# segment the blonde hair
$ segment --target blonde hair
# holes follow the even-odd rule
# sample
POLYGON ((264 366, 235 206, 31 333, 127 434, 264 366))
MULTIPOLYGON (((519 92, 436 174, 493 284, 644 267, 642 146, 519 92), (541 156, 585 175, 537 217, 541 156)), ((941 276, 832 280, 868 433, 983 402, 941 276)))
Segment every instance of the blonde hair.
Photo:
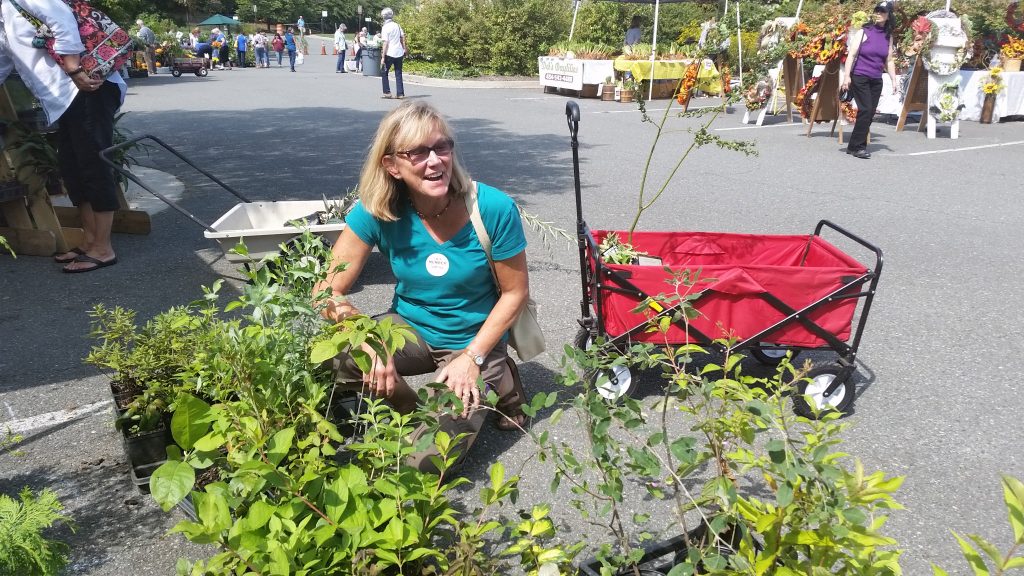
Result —
MULTIPOLYGON (((383 159, 399 151, 418 146, 435 130, 440 131, 445 138, 455 141, 450 126, 437 110, 425 102, 406 100, 383 118, 378 128, 361 172, 359 185, 361 202, 365 210, 373 217, 385 221, 397 221, 399 200, 407 194, 404 182, 392 176, 383 165, 383 159)), ((460 166, 457 155, 453 153, 450 166, 451 176, 448 193, 453 195, 456 200, 464 198, 472 186, 470 175, 460 166)))

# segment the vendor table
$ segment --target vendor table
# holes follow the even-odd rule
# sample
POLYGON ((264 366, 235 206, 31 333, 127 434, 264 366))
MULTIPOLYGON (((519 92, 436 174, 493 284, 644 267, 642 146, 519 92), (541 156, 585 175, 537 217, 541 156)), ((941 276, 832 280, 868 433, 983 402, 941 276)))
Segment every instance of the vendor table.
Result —
MULTIPOLYGON (((668 61, 664 60, 657 60, 653 62, 646 60, 629 60, 619 56, 614 62, 615 71, 630 73, 637 81, 651 80, 666 80, 683 78, 686 68, 694 61, 689 59, 668 61)), ((714 63, 711 59, 703 59, 698 74, 697 83, 694 89, 711 94, 718 94, 722 93, 721 76, 714 63)))
MULTIPOLYGON (((1024 115, 1024 72, 1004 73, 1003 78, 1006 88, 997 95, 992 121, 997 121, 1001 118, 1013 115, 1024 115)), ((961 79, 960 84, 964 107, 960 115, 960 120, 979 121, 984 98, 980 86, 988 76, 988 70, 961 70, 960 75, 961 79)), ((878 113, 900 115, 903 105, 903 97, 910 74, 898 77, 904 88, 900 94, 892 94, 891 82, 888 75, 883 75, 883 88, 877 111, 878 113)))
POLYGON ((574 90, 583 90, 583 84, 590 84, 595 85, 604 83, 608 77, 614 77, 614 68, 611 60, 587 60, 552 57, 538 57, 539 80, 541 86, 574 90))

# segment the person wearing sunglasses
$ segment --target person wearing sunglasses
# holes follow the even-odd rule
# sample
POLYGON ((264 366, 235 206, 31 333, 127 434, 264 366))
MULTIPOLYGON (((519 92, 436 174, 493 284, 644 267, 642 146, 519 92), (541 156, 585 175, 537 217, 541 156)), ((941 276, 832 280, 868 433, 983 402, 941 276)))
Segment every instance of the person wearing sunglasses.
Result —
MULTIPOLYGON (((469 433, 460 450, 464 457, 489 412, 480 405, 486 392, 478 387, 478 380, 499 395, 497 428, 520 431, 528 422, 521 409, 524 396, 516 367, 507 355, 506 334, 527 301, 529 291, 525 236, 516 203, 499 189, 473 181, 458 161, 454 136, 446 120, 428 103, 406 101, 384 117, 378 129, 360 175, 360 200, 346 218, 347 225, 332 248, 331 274, 317 292, 321 297, 329 293, 323 316, 335 323, 359 311, 346 297, 376 246, 389 261, 397 281, 391 307, 384 315, 410 327, 417 336, 390 358, 379 357, 368 345, 362 347, 372 360, 372 369, 364 375, 345 354, 332 362, 338 384, 388 399, 397 410, 407 414, 417 406, 417 395, 402 377, 428 373, 459 397, 465 408, 461 415, 438 417, 439 426, 451 435, 469 433), (490 239, 494 274, 471 219, 470 202, 475 193, 482 224, 490 239)), ((434 470, 429 453, 414 456, 411 464, 425 471, 434 470)))
POLYGON ((882 74, 887 71, 891 78, 894 95, 899 88, 895 70, 895 51, 892 35, 894 23, 891 4, 885 0, 875 6, 871 20, 860 30, 851 30, 848 36, 848 55, 845 65, 845 75, 841 88, 852 93, 857 105, 857 115, 855 124, 846 152, 860 159, 868 159, 872 156, 866 149, 867 137, 883 88, 882 74))

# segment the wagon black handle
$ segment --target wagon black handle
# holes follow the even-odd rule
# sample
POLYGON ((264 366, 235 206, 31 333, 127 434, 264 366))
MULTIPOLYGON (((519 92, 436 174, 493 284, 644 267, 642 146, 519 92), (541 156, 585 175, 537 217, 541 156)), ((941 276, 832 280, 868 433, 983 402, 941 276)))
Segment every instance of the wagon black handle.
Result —
POLYGON ((145 140, 151 141, 178 158, 194 169, 244 202, 251 203, 250 199, 235 190, 208 172, 197 165, 179 152, 156 137, 151 135, 141 135, 129 139, 123 142, 100 151, 100 159, 120 174, 164 202, 169 206, 187 217, 209 231, 215 231, 210 225, 195 216, 164 195, 152 189, 143 182, 133 173, 124 166, 117 165, 111 158, 114 152, 131 147, 145 140))
POLYGON ((567 124, 568 122, 571 137, 575 141, 578 131, 578 126, 580 119, 580 111, 577 102, 571 100, 566 103, 565 111, 567 118, 567 124))
POLYGON ((883 254, 881 249, 864 239, 838 225, 826 219, 823 219, 818 222, 814 232, 814 236, 820 236, 823 228, 827 227, 833 230, 873 252, 876 257, 876 263, 873 269, 876 276, 880 274, 883 263, 883 254))

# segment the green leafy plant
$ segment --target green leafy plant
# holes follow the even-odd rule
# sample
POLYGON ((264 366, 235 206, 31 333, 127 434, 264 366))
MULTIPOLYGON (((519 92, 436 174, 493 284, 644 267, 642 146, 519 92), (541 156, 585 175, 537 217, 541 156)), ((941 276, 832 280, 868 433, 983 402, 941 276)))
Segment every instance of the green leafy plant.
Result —
POLYGON ((611 232, 600 243, 598 249, 602 261, 608 263, 625 265, 636 264, 639 257, 647 254, 637 250, 630 244, 621 240, 616 232, 611 232))
POLYGON ((0 234, 0 248, 10 253, 12 257, 17 257, 17 256, 5 237, 0 234))
MULTIPOLYGON (((221 281, 205 289, 202 300, 164 314, 189 330, 157 331, 173 339, 164 346, 175 351, 170 427, 175 444, 167 448, 169 458, 150 477, 151 495, 166 510, 189 498, 198 520, 180 522, 173 530, 194 542, 220 546, 220 552, 195 564, 179 563, 178 574, 239 573, 266 574, 463 574, 504 573, 511 560, 536 573, 543 565, 567 565, 571 556, 545 543, 554 536, 545 512, 535 511, 527 528, 523 519, 502 519, 499 514, 518 497, 518 476, 507 475, 500 462, 491 466, 476 509, 468 510, 449 496, 469 481, 449 473, 460 456, 461 439, 437 430, 437 414, 462 411, 462 403, 441 384, 420 392, 421 408, 409 414, 400 414, 378 399, 367 398, 354 413, 343 411, 326 361, 346 350, 363 370, 371 367, 360 346, 367 343, 380 354, 393 353, 412 336, 408 328, 386 319, 379 322, 365 316, 353 316, 336 326, 323 321, 316 286, 326 275, 327 247, 308 232, 275 255, 248 267, 248 282, 239 295, 222 304, 221 281), (406 463, 411 455, 434 445, 437 474, 422 472, 406 463), (506 555, 491 553, 487 547, 509 536, 521 545, 506 555)), ((99 344, 93 358, 121 374, 150 374, 151 368, 168 366, 138 352, 142 332, 135 330, 132 313, 120 311, 100 315, 99 344)), ((235 252, 248 254, 243 244, 235 252)))
POLYGON ((71 519, 62 513, 63 507, 53 491, 45 489, 36 496, 27 486, 20 493, 17 500, 5 494, 0 494, 0 573, 23 576, 50 576, 59 574, 68 562, 68 547, 65 543, 46 538, 43 532, 57 524, 64 524, 73 529, 71 519))
POLYGON ((27 186, 38 186, 40 181, 47 187, 56 186, 60 180, 60 167, 56 147, 52 142, 53 136, 36 130, 20 122, 13 122, 7 125, 7 136, 8 142, 3 151, 9 155, 18 181, 27 186))
MULTIPOLYGON (((976 534, 968 534, 966 538, 953 532, 965 559, 975 576, 1001 576, 1013 570, 1024 569, 1024 506, 1024 483, 1011 476, 1003 475, 1001 481, 1010 524, 1013 532, 1013 543, 1004 555, 995 545, 976 534)), ((948 572, 933 564, 933 575, 938 576, 948 576, 948 572)))
MULTIPOLYGON (((834 412, 813 420, 789 415, 789 396, 811 366, 796 368, 784 360, 771 377, 752 377, 741 372, 742 355, 732 352, 729 339, 720 341, 725 353, 712 356, 698 345, 636 344, 623 351, 609 346, 599 337, 587 351, 567 347, 560 383, 570 389, 584 388, 550 416, 554 422, 571 413, 588 441, 582 452, 544 435, 534 436, 542 447, 540 458, 554 467, 553 490, 566 483, 574 497, 570 502, 586 520, 605 529, 609 538, 596 552, 602 575, 637 574, 645 542, 682 533, 686 547, 676 554, 671 574, 789 575, 794 574, 901 575, 896 542, 882 533, 888 511, 900 508, 892 496, 903 480, 880 472, 866 474, 858 461, 851 462, 838 450, 843 426, 834 412), (623 365, 660 371, 666 387, 651 407, 627 397, 612 403, 595 388, 601 373, 623 365), (629 514, 628 486, 644 486, 647 499, 664 503, 673 522, 665 530, 665 514, 654 527, 650 515, 629 514), (676 436, 670 432, 670 421, 691 431, 676 436)), ((666 335, 669 322, 687 322, 697 314, 690 305, 700 278, 684 270, 673 278, 674 291, 638 304, 637 311, 648 308, 652 301, 674 313, 651 322, 649 332, 666 335)))

